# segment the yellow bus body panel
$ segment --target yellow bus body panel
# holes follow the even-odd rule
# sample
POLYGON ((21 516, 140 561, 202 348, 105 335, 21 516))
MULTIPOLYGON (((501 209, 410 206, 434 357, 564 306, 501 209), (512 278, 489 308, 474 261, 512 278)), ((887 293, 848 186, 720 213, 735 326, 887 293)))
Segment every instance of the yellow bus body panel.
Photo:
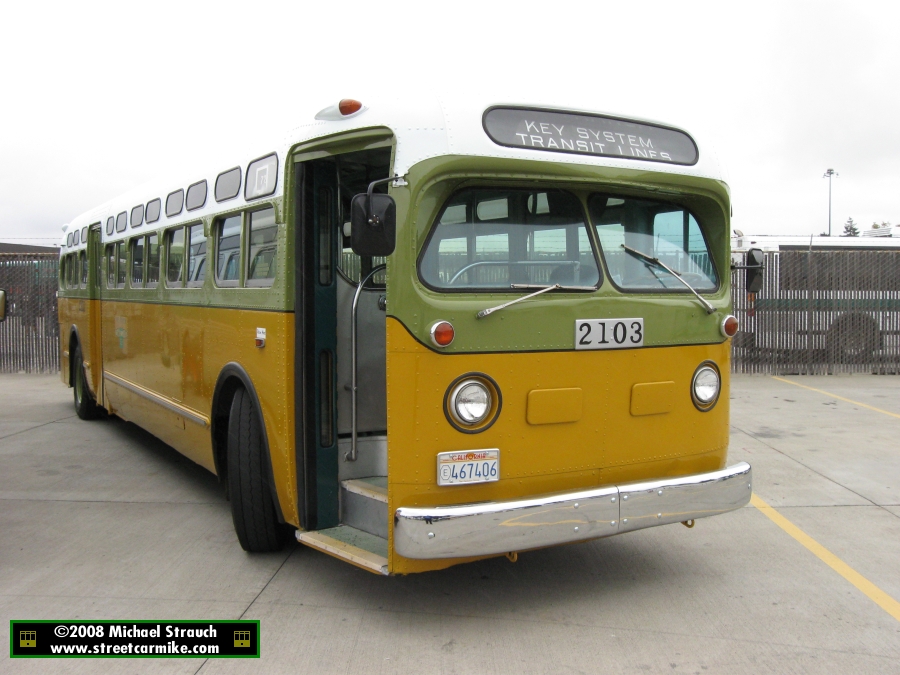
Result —
MULTIPOLYGON (((293 313, 104 300, 102 310, 103 370, 194 414, 209 421, 216 382, 224 367, 230 363, 238 364, 245 370, 258 394, 282 513, 288 522, 298 525, 293 421, 294 369, 294 317, 293 313), (257 327, 267 330, 265 348, 255 347, 257 327)), ((195 462, 215 473, 211 429, 107 378, 105 382, 105 406, 112 412, 143 427, 195 462)))
MULTIPOLYGON (((729 343, 621 350, 515 353, 441 354, 420 344, 397 319, 387 318, 389 514, 402 506, 448 505, 522 498, 542 494, 651 478, 674 477, 724 468, 728 444, 730 347, 729 343), (455 377, 472 372, 484 373, 496 381, 502 394, 502 407, 496 422, 482 433, 468 434, 457 431, 445 418, 444 401, 446 390, 455 377), (436 454, 441 452, 485 448, 500 448, 500 481, 467 486, 437 486, 436 454), (717 364, 723 379, 718 403, 708 413, 696 409, 690 395, 691 379, 698 365, 706 360, 717 364), (529 398, 531 391, 581 389, 582 413, 577 421, 551 422, 562 418, 557 398, 578 398, 572 391, 553 396, 540 393, 529 398), (665 387, 653 387, 652 400, 638 400, 637 414, 631 414, 634 384, 667 383, 665 387), (542 398, 549 403, 545 412, 536 409, 542 398)), ((406 573, 444 568, 471 559, 410 560, 394 553, 391 522, 390 572, 406 573)))

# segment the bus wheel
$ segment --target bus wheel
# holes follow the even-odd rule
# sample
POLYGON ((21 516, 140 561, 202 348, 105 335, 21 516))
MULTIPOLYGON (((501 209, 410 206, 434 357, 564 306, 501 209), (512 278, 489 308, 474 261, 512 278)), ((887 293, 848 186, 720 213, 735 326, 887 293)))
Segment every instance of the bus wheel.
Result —
POLYGON ((266 449, 263 444, 260 423, 251 398, 242 387, 235 392, 231 407, 228 424, 227 453, 227 480, 234 527, 242 548, 249 552, 272 552, 282 549, 289 533, 289 528, 279 522, 273 504, 273 497, 267 481, 263 453, 266 449))
POLYGON ((82 351, 79 343, 75 348, 73 360, 73 366, 72 371, 73 377, 74 403, 76 412, 79 418, 83 420, 89 420, 98 418, 101 414, 101 409, 96 403, 88 388, 85 380, 83 358, 82 351))
POLYGON ((835 363, 862 363, 870 361, 878 345, 878 328, 868 317, 852 316, 834 326, 828 334, 828 352, 829 360, 835 363))

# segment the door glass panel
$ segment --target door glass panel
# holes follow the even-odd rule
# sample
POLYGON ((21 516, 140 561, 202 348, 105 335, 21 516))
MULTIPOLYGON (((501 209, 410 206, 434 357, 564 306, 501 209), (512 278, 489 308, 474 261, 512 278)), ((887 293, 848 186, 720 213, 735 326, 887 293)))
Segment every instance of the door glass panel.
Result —
POLYGON ((326 187, 320 187, 317 196, 317 210, 318 220, 317 224, 318 242, 318 248, 319 284, 324 285, 331 285, 333 276, 332 257, 332 236, 334 224, 333 207, 333 195, 332 190, 326 187))

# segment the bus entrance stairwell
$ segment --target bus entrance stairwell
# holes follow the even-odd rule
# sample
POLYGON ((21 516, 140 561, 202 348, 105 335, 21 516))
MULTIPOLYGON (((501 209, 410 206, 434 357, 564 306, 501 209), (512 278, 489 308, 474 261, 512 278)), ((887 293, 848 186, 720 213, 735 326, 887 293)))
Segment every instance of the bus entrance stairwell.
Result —
POLYGON ((297 240, 297 379, 298 394, 297 415, 298 479, 303 531, 297 536, 303 542, 331 553, 364 559, 363 566, 380 572, 386 564, 388 528, 387 481, 385 303, 384 272, 378 270, 360 292, 358 284, 382 261, 356 256, 351 250, 348 224, 352 197, 365 189, 374 174, 387 174, 390 161, 390 147, 299 162, 298 193, 301 204, 297 240), (354 422, 353 387, 354 362, 358 381, 355 414, 357 433, 356 458, 351 451, 354 422), (354 354, 352 336, 354 322, 358 338, 354 354))

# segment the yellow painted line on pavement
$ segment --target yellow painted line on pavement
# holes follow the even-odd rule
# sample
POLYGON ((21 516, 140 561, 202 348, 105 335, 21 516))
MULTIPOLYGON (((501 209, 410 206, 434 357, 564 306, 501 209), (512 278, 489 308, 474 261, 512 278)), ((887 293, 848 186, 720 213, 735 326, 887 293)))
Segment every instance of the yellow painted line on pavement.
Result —
POLYGON ((751 503, 784 531, 805 547, 889 614, 896 620, 900 622, 900 603, 860 574, 782 515, 775 509, 754 493, 751 497, 751 503))
POLYGON ((896 418, 900 418, 900 414, 895 413, 878 408, 856 401, 842 397, 826 391, 815 388, 782 378, 773 375, 773 379, 822 394, 836 399, 896 418))

